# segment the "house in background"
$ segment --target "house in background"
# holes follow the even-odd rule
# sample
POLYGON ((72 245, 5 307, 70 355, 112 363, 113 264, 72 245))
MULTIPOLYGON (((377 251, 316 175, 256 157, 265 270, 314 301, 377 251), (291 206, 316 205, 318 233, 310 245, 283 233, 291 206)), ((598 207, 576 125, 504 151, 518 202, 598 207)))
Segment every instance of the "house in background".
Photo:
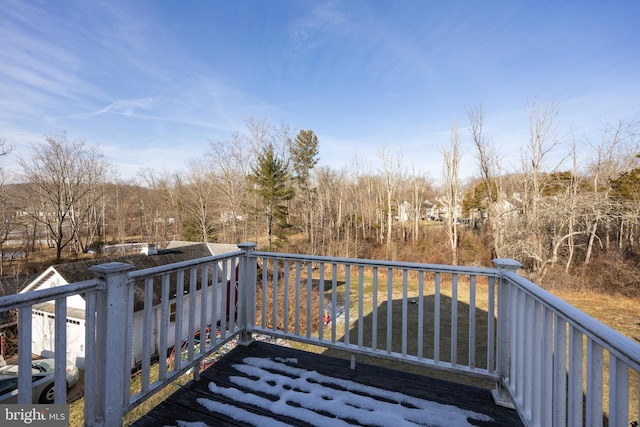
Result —
MULTIPOLYGON (((151 244, 138 254, 119 256, 98 257, 65 264, 54 265, 48 268, 19 293, 23 293, 88 280, 94 277, 89 268, 93 266, 111 262, 121 262, 133 265, 133 271, 237 251, 238 247, 234 245, 185 242, 171 242, 164 250, 157 250, 151 244)), ((84 369, 85 341, 85 300, 80 294, 67 298, 67 359, 75 363, 80 369, 84 369)), ((32 353, 52 358, 55 342, 55 308, 52 302, 33 305, 32 314, 32 353)), ((144 287, 141 282, 134 290, 134 304, 132 365, 139 363, 142 357, 144 287)), ((161 286, 153 286, 154 316, 152 354, 159 353, 159 334, 155 333, 160 324, 160 298, 161 286)), ((233 266, 226 268, 226 277, 223 277, 222 268, 218 263, 217 303, 217 314, 221 313, 222 286, 230 281, 233 266)), ((170 301, 170 315, 176 313, 176 283, 173 279, 169 286, 169 293, 175 297, 170 301)), ((185 277, 185 296, 183 302, 183 313, 189 313, 189 277, 185 277)), ((173 316, 170 316, 168 347, 173 347, 175 341, 175 327, 173 327, 173 316)), ((196 293, 196 318, 200 319, 201 282, 198 277, 198 287, 196 293)), ((221 319, 212 319, 212 313, 207 313, 207 324, 211 324, 221 319)), ((207 295, 212 295, 211 276, 208 282, 207 295)), ((184 323, 183 328, 183 339, 188 326, 184 323)))

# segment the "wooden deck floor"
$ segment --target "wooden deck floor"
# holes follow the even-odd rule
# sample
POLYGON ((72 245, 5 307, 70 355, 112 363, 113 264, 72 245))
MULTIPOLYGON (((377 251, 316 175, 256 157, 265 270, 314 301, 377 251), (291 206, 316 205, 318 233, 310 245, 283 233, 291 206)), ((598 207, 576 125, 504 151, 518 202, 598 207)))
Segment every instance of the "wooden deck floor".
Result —
POLYGON ((515 411, 496 406, 488 390, 466 386, 359 363, 354 371, 349 368, 349 361, 257 341, 247 347, 239 346, 201 374, 201 380, 187 384, 135 423, 136 427, 176 425, 198 422, 197 426, 315 426, 412 426, 523 426, 515 411))

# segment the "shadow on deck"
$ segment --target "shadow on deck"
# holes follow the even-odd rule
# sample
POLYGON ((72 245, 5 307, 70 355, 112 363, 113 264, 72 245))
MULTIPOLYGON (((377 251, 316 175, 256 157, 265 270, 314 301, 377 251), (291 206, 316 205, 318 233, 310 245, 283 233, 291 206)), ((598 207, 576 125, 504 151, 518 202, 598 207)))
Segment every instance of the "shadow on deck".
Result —
POLYGON ((212 426, 385 426, 523 426, 515 411, 495 405, 489 390, 440 380, 360 363, 352 371, 347 360, 260 342, 255 342, 248 347, 238 346, 215 364, 203 372, 199 382, 191 381, 133 424, 140 427, 200 422, 212 426))

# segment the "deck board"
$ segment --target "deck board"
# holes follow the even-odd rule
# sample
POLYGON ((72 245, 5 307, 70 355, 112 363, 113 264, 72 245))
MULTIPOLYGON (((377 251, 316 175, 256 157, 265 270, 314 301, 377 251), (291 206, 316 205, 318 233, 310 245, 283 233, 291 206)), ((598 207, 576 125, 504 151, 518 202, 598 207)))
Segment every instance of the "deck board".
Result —
MULTIPOLYGON (((349 425, 384 425, 382 407, 391 407, 395 412, 413 407, 412 400, 398 401, 391 392, 401 393, 411 399, 416 398, 443 405, 450 405, 490 417, 490 422, 471 417, 466 420, 469 426, 523 426, 515 411, 495 405, 489 390, 445 381, 360 363, 352 371, 348 360, 293 349, 257 341, 247 347, 239 346, 202 373, 200 381, 196 382, 191 381, 133 424, 138 427, 165 425, 178 425, 178 421, 204 423, 210 426, 237 426, 266 425, 264 420, 269 420, 269 425, 317 426, 324 425, 335 427, 343 423, 349 425), (329 410, 325 410, 321 407, 302 412, 308 415, 293 418, 290 413, 291 406, 315 406, 319 400, 317 396, 306 401, 299 397, 304 390, 293 390, 296 397, 286 403, 287 407, 282 410, 283 400, 270 393, 269 386, 278 387, 284 385, 286 392, 289 382, 301 381, 295 372, 301 368, 311 371, 305 378, 312 388, 320 377, 326 392, 321 404, 329 404, 335 396, 339 401, 353 382, 363 386, 347 392, 357 400, 361 395, 376 405, 368 414, 376 419, 371 422, 363 422, 361 418, 351 418, 348 414, 339 418, 329 410), (263 382, 252 369, 261 369, 265 377, 274 376, 275 380, 263 382), (282 363, 288 367, 284 370, 271 368, 271 360, 282 363), (212 411, 199 402, 215 402, 216 410, 212 411), (261 358, 256 363, 260 368, 245 363, 248 358, 261 358), (214 393, 208 389, 211 382, 218 392, 214 393), (256 406, 255 399, 262 399, 262 407, 256 406), (385 395, 376 395, 378 389, 386 390, 385 395), (253 396, 248 402, 241 402, 248 395, 253 396), (247 386, 237 381, 250 382, 247 386), (267 360, 266 365, 261 365, 263 359, 267 360)), ((437 426, 426 419, 413 425, 437 426)), ((308 396, 314 396, 313 389, 308 396)))

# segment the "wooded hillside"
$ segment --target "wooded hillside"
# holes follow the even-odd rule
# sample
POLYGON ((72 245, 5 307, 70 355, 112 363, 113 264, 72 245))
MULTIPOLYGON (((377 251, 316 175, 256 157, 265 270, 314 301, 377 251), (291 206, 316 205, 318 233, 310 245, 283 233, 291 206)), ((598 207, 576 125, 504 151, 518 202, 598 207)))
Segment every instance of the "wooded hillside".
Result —
MULTIPOLYGON (((213 141, 184 167, 187 172, 141 170, 138 179, 126 181, 114 177, 113 169, 98 148, 81 139, 72 140, 65 133, 49 136, 26 157, 14 159, 23 172, 17 177, 3 172, 0 184, 0 249, 3 253, 2 276, 26 272, 39 252, 54 249, 48 263, 102 251, 105 244, 183 240, 233 243, 256 240, 262 249, 350 257, 379 258, 422 262, 491 265, 491 258, 506 257, 520 260, 533 281, 578 289, 586 288, 630 295, 638 295, 638 230, 640 214, 640 121, 603 126, 599 141, 571 139, 557 133, 557 104, 533 105, 530 110, 529 137, 522 142, 521 166, 517 170, 505 171, 498 145, 485 131, 482 107, 468 109, 469 126, 463 131, 453 125, 450 146, 443 149, 442 180, 407 167, 401 156, 388 147, 380 150, 381 166, 375 169, 355 158, 350 167, 340 170, 319 166, 319 137, 311 130, 292 131, 287 125, 274 125, 265 120, 247 119, 246 128, 227 141, 213 141), (460 141, 465 138, 473 142, 477 170, 472 178, 460 181, 460 141)), ((3 140, 4 159, 11 159, 10 145, 3 140)))

